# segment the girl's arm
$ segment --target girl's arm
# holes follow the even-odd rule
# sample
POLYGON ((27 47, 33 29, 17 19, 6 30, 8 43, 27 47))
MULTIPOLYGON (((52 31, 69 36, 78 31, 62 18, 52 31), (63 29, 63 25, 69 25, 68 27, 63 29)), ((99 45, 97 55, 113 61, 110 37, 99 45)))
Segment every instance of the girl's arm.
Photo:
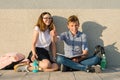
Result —
POLYGON ((55 60, 56 56, 56 45, 57 33, 54 25, 54 29, 50 31, 50 32, 52 43, 51 43, 52 55, 55 60))
POLYGON ((37 54, 36 53, 35 47, 39 34, 39 32, 35 30, 34 30, 33 34, 32 45, 32 50, 33 56, 31 57, 32 59, 30 60, 34 61, 37 57, 38 58, 37 54))

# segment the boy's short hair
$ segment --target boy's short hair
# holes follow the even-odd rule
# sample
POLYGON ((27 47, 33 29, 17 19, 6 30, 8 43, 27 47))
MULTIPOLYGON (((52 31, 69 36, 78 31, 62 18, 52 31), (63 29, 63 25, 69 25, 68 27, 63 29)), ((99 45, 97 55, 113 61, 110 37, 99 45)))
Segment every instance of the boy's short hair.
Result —
POLYGON ((78 22, 79 25, 79 20, 77 16, 73 15, 71 16, 67 19, 67 24, 69 24, 69 22, 78 22))

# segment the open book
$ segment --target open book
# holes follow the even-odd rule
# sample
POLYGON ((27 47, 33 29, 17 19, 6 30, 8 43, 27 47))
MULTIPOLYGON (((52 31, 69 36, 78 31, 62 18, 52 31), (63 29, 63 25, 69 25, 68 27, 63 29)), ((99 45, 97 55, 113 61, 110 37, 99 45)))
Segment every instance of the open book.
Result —
POLYGON ((72 55, 67 55, 59 53, 55 53, 58 55, 59 55, 69 58, 79 57, 83 55, 82 54, 72 55))

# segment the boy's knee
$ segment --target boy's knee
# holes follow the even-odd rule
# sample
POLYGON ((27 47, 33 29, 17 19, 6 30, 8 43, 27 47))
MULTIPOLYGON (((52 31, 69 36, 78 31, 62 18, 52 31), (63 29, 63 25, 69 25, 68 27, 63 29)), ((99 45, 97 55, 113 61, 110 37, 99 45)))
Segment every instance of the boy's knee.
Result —
POLYGON ((57 56, 57 59, 56 60, 58 64, 60 64, 64 62, 64 60, 63 56, 57 56))

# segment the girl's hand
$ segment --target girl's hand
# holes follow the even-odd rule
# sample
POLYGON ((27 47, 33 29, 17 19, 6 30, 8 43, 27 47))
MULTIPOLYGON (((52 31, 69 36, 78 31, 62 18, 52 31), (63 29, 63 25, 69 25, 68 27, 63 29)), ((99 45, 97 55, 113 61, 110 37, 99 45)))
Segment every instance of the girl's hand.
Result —
POLYGON ((53 57, 53 61, 56 62, 56 57, 53 57))
POLYGON ((36 54, 33 54, 31 58, 32 61, 36 60, 38 57, 36 54))

